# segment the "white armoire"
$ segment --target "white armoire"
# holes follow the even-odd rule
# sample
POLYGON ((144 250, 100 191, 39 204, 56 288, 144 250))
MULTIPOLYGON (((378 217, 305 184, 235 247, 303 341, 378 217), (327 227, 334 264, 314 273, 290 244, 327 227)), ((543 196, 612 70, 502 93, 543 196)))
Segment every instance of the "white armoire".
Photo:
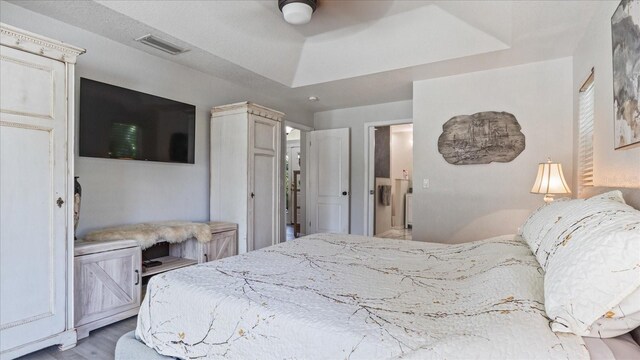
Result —
POLYGON ((75 346, 76 340, 73 319, 73 215, 74 67, 76 59, 84 50, 3 24, 0 24, 0 279, 0 359, 11 359, 42 348, 57 344, 63 349, 75 346))
POLYGON ((211 112, 211 153, 210 216, 211 220, 232 222, 238 224, 238 252, 242 253, 259 249, 279 243, 281 235, 281 197, 284 185, 282 177, 282 135, 281 124, 284 114, 268 108, 248 102, 214 107, 211 112))

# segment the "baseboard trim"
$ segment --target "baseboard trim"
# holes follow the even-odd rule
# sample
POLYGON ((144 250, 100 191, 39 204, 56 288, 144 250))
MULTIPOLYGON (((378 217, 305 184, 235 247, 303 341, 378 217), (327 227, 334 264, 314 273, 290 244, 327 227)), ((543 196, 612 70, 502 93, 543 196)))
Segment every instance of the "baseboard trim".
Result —
POLYGON ((98 320, 92 322, 81 326, 77 326, 77 339, 79 340, 85 338, 89 336, 89 332, 94 330, 128 318, 138 315, 139 310, 139 306, 132 309, 98 320))
POLYGON ((59 349, 62 351, 75 347, 77 340, 77 336, 75 328, 55 335, 17 347, 3 351, 0 355, 0 360, 10 360, 45 348, 54 345, 59 345, 59 349))

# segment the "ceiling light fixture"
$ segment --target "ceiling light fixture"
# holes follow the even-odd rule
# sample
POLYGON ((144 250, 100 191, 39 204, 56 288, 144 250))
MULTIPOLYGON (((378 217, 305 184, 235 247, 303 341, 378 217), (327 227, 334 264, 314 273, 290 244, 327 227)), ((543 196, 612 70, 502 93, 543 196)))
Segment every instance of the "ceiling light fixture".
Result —
POLYGON ((278 0, 278 6, 283 15, 286 22, 293 25, 301 25, 309 22, 313 13, 317 7, 317 0, 278 0))
POLYGON ((318 102, 319 100, 320 99, 316 96, 309 96, 308 99, 309 101, 314 102, 318 102))

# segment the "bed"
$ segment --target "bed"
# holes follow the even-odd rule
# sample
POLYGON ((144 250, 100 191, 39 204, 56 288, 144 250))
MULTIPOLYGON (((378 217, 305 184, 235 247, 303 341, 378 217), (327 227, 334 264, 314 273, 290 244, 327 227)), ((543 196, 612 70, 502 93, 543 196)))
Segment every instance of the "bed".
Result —
POLYGON ((614 353, 603 340, 583 337, 567 332, 551 331, 552 321, 545 310, 544 271, 526 241, 519 235, 507 235, 459 245, 444 245, 411 241, 372 238, 352 235, 316 234, 264 249, 214 262, 177 270, 154 277, 149 284, 139 315, 135 339, 130 334, 118 343, 117 358, 126 359, 141 357, 137 351, 148 352, 144 357, 158 355, 190 359, 209 358, 249 359, 256 358, 354 359, 503 358, 588 359, 590 355, 596 358, 623 358, 637 347, 630 335, 625 334, 629 353, 614 353))

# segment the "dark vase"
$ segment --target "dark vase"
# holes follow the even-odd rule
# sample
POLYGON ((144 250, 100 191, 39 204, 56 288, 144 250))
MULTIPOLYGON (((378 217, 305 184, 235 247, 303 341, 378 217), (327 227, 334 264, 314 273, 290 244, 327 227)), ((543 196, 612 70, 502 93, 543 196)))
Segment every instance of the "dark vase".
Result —
POLYGON ((78 181, 79 176, 75 176, 74 179, 74 239, 78 239, 75 235, 78 226, 81 201, 82 192, 82 188, 79 182, 78 181))

